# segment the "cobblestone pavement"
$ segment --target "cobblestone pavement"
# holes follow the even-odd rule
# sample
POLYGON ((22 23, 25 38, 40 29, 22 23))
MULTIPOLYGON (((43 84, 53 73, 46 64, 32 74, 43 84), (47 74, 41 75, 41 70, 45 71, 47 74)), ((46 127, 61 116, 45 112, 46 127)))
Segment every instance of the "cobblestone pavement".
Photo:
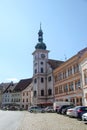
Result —
POLYGON ((82 122, 84 121, 79 121, 76 119, 67 117, 67 116, 60 115, 55 113, 33 113, 25 112, 24 118, 23 118, 19 129, 17 130, 87 130, 87 125, 82 122))

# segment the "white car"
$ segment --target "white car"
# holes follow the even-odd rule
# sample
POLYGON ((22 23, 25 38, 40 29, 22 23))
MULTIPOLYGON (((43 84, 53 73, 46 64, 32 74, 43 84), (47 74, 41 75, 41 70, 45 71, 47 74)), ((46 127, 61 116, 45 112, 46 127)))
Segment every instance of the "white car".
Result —
POLYGON ((78 116, 77 113, 77 109, 82 106, 76 106, 76 107, 69 109, 68 109, 66 114, 68 115, 66 116, 73 117, 77 117, 78 116))
POLYGON ((82 119, 86 124, 87 122, 87 113, 86 113, 82 115, 82 119))

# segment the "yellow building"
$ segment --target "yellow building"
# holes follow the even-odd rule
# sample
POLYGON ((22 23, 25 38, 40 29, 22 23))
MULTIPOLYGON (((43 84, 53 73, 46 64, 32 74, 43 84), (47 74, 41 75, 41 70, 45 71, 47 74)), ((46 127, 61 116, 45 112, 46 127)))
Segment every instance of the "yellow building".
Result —
POLYGON ((83 95, 83 88, 82 84, 83 82, 82 77, 81 64, 83 60, 84 62, 84 58, 87 58, 87 48, 84 49, 80 51, 74 56, 72 57, 68 60, 58 67, 53 71, 54 79, 54 89, 55 95, 54 93, 55 101, 70 101, 74 103, 76 105, 82 105, 83 102, 82 101, 83 97, 82 99, 83 95))

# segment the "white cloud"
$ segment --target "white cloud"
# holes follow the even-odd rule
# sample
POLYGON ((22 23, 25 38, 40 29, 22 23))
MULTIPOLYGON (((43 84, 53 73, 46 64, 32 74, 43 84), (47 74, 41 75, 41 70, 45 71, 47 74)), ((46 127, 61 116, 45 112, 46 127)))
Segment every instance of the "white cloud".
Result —
POLYGON ((10 81, 17 82, 18 82, 18 79, 16 78, 8 78, 7 77, 6 82, 12 82, 10 81))

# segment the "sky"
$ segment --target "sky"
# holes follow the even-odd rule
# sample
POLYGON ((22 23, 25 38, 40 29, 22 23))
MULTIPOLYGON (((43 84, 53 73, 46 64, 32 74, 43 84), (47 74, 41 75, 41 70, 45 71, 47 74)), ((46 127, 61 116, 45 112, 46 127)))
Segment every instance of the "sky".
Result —
POLYGON ((87 47, 87 0, 0 0, 0 83, 5 82, 11 82, 9 81, 17 82, 21 80, 22 79, 31 78, 33 75, 33 58, 32 54, 35 50, 35 45, 37 44, 38 40, 38 32, 40 28, 40 21, 43 32, 43 40, 47 47, 47 50, 50 50, 49 57, 49 59, 61 60, 65 61, 66 57, 68 59, 75 55, 77 52, 86 47, 87 47))

